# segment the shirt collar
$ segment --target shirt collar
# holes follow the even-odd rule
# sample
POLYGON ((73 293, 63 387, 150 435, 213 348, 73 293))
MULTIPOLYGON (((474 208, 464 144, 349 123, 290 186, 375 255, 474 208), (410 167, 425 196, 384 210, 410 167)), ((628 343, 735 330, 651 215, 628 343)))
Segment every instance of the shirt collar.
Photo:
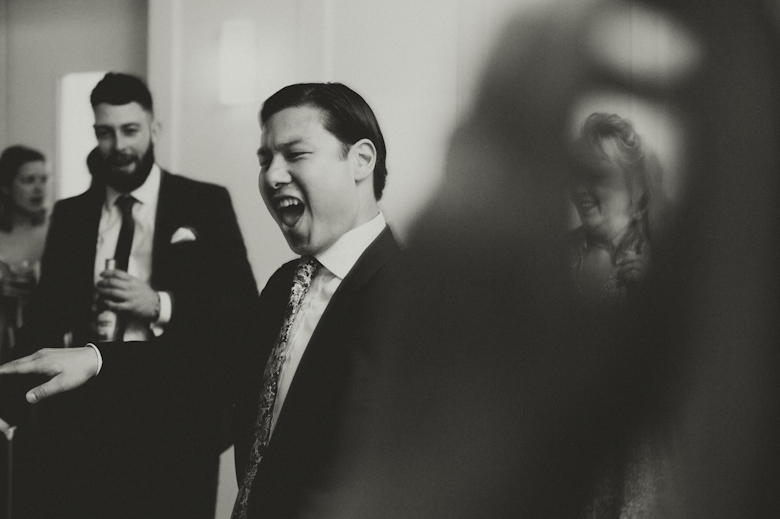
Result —
MULTIPOLYGON (((147 178, 143 184, 129 194, 143 205, 152 205, 159 195, 159 190, 161 178, 161 168, 155 163, 152 167, 150 172, 147 178)), ((106 207, 111 208, 115 203, 118 197, 123 194, 110 186, 106 185, 106 207)))
POLYGON ((327 269, 339 278, 344 279, 368 246, 379 236, 386 226, 386 220, 381 212, 368 222, 344 234, 329 248, 314 257, 327 269))

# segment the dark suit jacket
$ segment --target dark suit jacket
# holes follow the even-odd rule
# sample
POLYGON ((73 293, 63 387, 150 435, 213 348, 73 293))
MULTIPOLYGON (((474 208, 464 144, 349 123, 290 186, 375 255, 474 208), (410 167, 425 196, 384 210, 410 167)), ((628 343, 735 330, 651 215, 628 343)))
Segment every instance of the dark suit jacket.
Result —
MULTIPOLYGON (((173 315, 161 336, 144 343, 100 344, 105 369, 83 387, 40 404, 41 443, 38 452, 42 453, 45 484, 36 493, 50 508, 39 513, 60 517, 213 517, 219 449, 219 410, 230 387, 228 371, 237 361, 240 349, 250 347, 258 294, 228 192, 223 188, 163 172, 155 225, 151 287, 172 294, 173 315), (195 230, 197 240, 172 244, 170 239, 177 229, 186 226, 195 230)), ((75 346, 83 345, 88 336, 94 289, 94 253, 105 188, 99 185, 78 196, 55 204, 42 265, 42 276, 28 314, 23 341, 26 350, 31 351, 44 347, 62 347, 64 334, 73 332, 75 346)))
MULTIPOLYGON (((395 259, 400 251, 390 231, 387 227, 366 250, 336 291, 312 336, 296 372, 250 494, 249 516, 255 518, 278 518, 297 517, 319 493, 327 492, 339 448, 347 407, 357 404, 352 391, 359 383, 361 377, 370 377, 376 353, 373 349, 373 335, 382 319, 381 302, 396 282, 395 259)), ((257 416, 263 369, 281 326, 297 260, 283 265, 271 278, 261 294, 262 321, 260 347, 245 376, 243 396, 236 408, 236 465, 238 481, 242 481, 254 437, 254 423, 257 416)))

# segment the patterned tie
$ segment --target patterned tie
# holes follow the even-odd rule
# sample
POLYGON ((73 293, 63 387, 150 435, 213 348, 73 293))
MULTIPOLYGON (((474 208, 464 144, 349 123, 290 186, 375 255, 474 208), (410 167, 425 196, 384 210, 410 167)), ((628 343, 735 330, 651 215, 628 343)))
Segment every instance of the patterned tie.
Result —
POLYGON ((259 466, 270 438, 274 406, 278 388, 279 379, 286 356, 287 343, 291 326, 317 269, 318 264, 314 258, 301 258, 296 270, 284 319, 279 335, 264 370, 262 391, 260 396, 258 417, 255 423, 255 440, 250 455, 249 465, 246 471, 232 512, 231 519, 246 519, 250 491, 259 466))

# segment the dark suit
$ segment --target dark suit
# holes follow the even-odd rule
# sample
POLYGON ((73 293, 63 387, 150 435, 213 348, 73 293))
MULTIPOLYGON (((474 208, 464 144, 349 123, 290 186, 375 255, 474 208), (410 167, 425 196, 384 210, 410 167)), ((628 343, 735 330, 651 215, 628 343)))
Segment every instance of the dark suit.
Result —
MULTIPOLYGON (((151 288, 172 294, 173 314, 162 335, 147 342, 99 345, 104 359, 104 370, 82 388, 41 403, 41 446, 45 483, 35 491, 44 507, 39 514, 65 517, 213 517, 220 446, 219 413, 229 387, 228 369, 237 362, 239 349, 250 346, 252 321, 256 314, 257 290, 228 193, 224 188, 162 172, 153 243, 151 288), (184 226, 194 229, 197 240, 171 244, 173 232, 184 226)), ((29 313, 24 338, 26 350, 62 346, 65 333, 72 332, 75 346, 82 346, 90 334, 94 285, 95 245, 106 189, 100 184, 79 196, 56 203, 42 263, 42 276, 29 313)))
MULTIPOLYGON (((387 227, 365 251, 335 292, 310 339, 296 372, 250 493, 249 518, 278 518, 297 517, 321 494, 328 491, 344 430, 347 411, 352 418, 359 403, 352 389, 361 385, 361 378, 370 377, 376 358, 372 339, 382 319, 380 308, 386 294, 394 289, 397 278, 395 259, 400 251, 390 231, 387 227)), ((243 396, 236 408, 236 465, 238 481, 242 481, 254 437, 254 423, 257 416, 263 369, 281 327, 297 260, 283 265, 271 278, 261 294, 261 333, 260 347, 245 376, 243 396)))

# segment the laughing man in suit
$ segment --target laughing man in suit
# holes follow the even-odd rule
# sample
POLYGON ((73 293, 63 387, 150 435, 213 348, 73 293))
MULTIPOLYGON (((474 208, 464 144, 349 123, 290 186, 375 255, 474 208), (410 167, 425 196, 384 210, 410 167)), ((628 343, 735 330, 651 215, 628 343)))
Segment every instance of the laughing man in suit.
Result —
MULTIPOLYGON (((55 204, 42 265, 42 275, 24 330, 24 349, 54 348, 35 355, 45 359, 78 359, 82 374, 99 375, 79 390, 42 403, 40 454, 45 463, 35 494, 41 507, 38 517, 159 517, 213 518, 219 455, 220 406, 225 370, 213 368, 236 358, 238 348, 247 346, 248 325, 258 294, 227 189, 167 173, 156 164, 153 151, 158 131, 149 90, 137 76, 109 72, 92 91, 91 102, 95 117, 94 129, 98 144, 88 161, 94 180, 88 192, 55 204), (103 306, 117 313, 120 331, 113 342, 100 342, 96 318, 103 306), (106 258, 116 258, 117 268, 105 271, 106 258), (140 355, 154 362, 136 362, 140 355)), ((69 385, 66 375, 28 393, 28 401, 39 401, 69 385)))
POLYGON ((377 322, 377 305, 396 282, 399 248, 377 204, 382 194, 387 172, 385 143, 376 118, 364 99, 348 87, 337 84, 299 84, 285 87, 265 101, 260 113, 262 140, 258 155, 261 167, 259 187, 266 205, 292 250, 303 257, 283 265, 270 279, 261 295, 262 332, 257 358, 250 364, 236 408, 236 467, 240 489, 232 517, 300 517, 318 495, 327 492, 341 438, 352 389, 372 373, 372 340, 377 322), (286 334, 284 324, 290 295, 300 289, 299 280, 312 276, 286 334), (312 269, 302 275, 299 266, 309 261, 312 269))
MULTIPOLYGON (((299 518, 326 501, 328 492, 338 481, 337 467, 349 421, 359 419, 371 400, 356 390, 375 374, 375 339, 382 320, 380 305, 400 281, 398 246, 378 206, 386 181, 385 143, 375 115, 362 97, 342 84, 292 84, 268 98, 260 113, 262 140, 258 155, 261 167, 259 185, 264 202, 294 252, 303 256, 282 266, 270 279, 259 298, 260 310, 254 315, 260 338, 253 349, 235 363, 235 418, 234 435, 239 493, 233 512, 233 518, 299 518)), ((29 393, 39 399, 43 387, 47 396, 83 385, 95 375, 87 357, 40 354, 0 367, 0 373, 44 373, 53 378, 29 393)), ((144 355, 133 349, 104 360, 104 372, 125 373, 134 361, 144 365, 144 355)))

